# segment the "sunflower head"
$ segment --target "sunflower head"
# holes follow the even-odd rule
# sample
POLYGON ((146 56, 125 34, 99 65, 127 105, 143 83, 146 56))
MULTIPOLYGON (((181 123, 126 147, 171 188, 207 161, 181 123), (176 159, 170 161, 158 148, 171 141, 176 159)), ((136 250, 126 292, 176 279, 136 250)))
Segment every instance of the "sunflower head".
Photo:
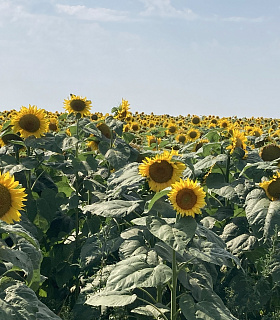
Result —
POLYGON ((20 214, 19 210, 22 210, 24 206, 23 202, 26 196, 24 188, 18 188, 19 182, 14 180, 14 176, 10 176, 9 172, 3 173, 5 174, 0 173, 0 219, 10 224, 14 221, 20 221, 20 214))
POLYGON ((59 130, 58 123, 58 122, 57 118, 53 117, 52 116, 49 120, 48 127, 49 131, 56 132, 59 130))
POLYGON ((86 116, 90 116, 91 113, 90 110, 92 102, 85 97, 77 96, 73 94, 71 94, 70 97, 70 99, 64 99, 64 107, 69 114, 73 113, 76 114, 80 114, 82 118, 83 117, 86 116))
POLYGON ((11 125, 13 125, 13 130, 15 134, 19 132, 22 137, 26 138, 33 135, 37 138, 43 135, 47 131, 48 127, 47 117, 44 109, 37 109, 37 107, 29 105, 29 108, 23 107, 14 115, 11 121, 11 125))
POLYGON ((231 139, 232 143, 231 145, 226 148, 232 151, 230 153, 232 154, 236 148, 240 148, 244 150, 246 155, 247 152, 246 147, 247 139, 243 132, 240 131, 236 129, 234 131, 233 129, 233 134, 231 139))
MULTIPOLYGON (((280 147, 276 144, 268 144, 261 149, 260 153, 260 157, 261 157, 263 161, 272 161, 276 159, 280 158, 280 147)), ((277 163, 280 163, 280 159, 279 162, 277 163)))
POLYGON ((198 185, 196 181, 193 181, 188 178, 187 180, 180 180, 171 185, 171 190, 168 195, 170 201, 176 212, 182 216, 191 216, 194 218, 196 214, 201 214, 201 208, 205 206, 206 203, 205 200, 206 193, 202 190, 204 189, 198 185))
POLYGON ((163 154, 159 154, 152 158, 146 157, 142 164, 139 165, 139 172, 142 176, 147 177, 150 189, 157 192, 162 190, 168 187, 173 183, 180 179, 182 173, 186 167, 185 164, 179 161, 175 161, 172 157, 175 155, 174 151, 169 152, 165 151, 163 154))
POLYGON ((187 137, 188 141, 194 141, 200 138, 201 133, 200 132, 198 129, 192 128, 194 129, 190 129, 187 133, 187 137))
POLYGON ((260 183, 259 186, 263 188, 265 191, 268 198, 273 201, 278 200, 280 199, 280 172, 277 172, 273 177, 271 180, 265 181, 260 183))

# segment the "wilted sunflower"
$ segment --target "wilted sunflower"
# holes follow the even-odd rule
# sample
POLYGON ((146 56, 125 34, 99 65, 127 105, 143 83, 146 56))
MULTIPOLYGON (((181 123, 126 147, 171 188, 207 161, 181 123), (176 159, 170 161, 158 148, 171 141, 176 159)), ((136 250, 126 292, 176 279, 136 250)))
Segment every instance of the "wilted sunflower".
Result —
POLYGON ((188 178, 187 180, 182 180, 178 181, 171 185, 171 190, 168 195, 170 201, 176 212, 182 216, 191 216, 194 218, 196 214, 201 214, 201 208, 205 206, 206 203, 205 200, 206 193, 202 190, 204 189, 198 185, 196 181, 193 181, 188 178))
POLYGON ((4 221, 9 224, 13 223, 13 221, 20 221, 20 217, 21 215, 19 211, 24 207, 23 201, 26 201, 25 197, 27 196, 24 188, 18 188, 19 182, 14 180, 14 176, 10 176, 9 172, 3 173, 5 174, 0 173, 0 219, 4 221))
POLYGON ((263 188, 265 190, 267 197, 273 201, 278 200, 280 199, 280 172, 277 172, 273 177, 271 180, 259 183, 259 186, 263 188))
MULTIPOLYGON (((272 161, 276 159, 280 158, 280 146, 279 146, 276 144, 268 144, 261 149, 260 153, 260 157, 261 157, 263 161, 272 161)), ((280 161, 280 159, 278 162, 279 165, 280 161)))
POLYGON ((13 130, 15 133, 19 132, 22 137, 26 138, 33 135, 38 138, 44 134, 48 129, 48 124, 46 115, 45 110, 39 109, 35 106, 28 105, 30 106, 28 108, 22 107, 19 112, 14 115, 11 121, 11 125, 13 125, 13 130))
POLYGON ((159 154, 152 158, 146 157, 143 161, 143 163, 139 165, 139 172, 142 176, 147 177, 150 189, 157 192, 162 190, 170 186, 175 182, 179 180, 182 173, 186 167, 184 163, 172 159, 173 155, 177 155, 177 153, 172 151, 170 152, 166 151, 161 154, 159 154))
POLYGON ((199 150, 203 145, 209 143, 209 140, 207 139, 199 139, 201 140, 197 141, 194 147, 193 151, 195 152, 199 150))
POLYGON ((91 114, 90 110, 92 102, 85 97, 83 99, 81 96, 77 96, 73 94, 71 94, 70 97, 70 99, 64 99, 64 108, 65 108, 67 112, 76 114, 79 113, 81 114, 81 117, 88 116, 92 115, 91 114))

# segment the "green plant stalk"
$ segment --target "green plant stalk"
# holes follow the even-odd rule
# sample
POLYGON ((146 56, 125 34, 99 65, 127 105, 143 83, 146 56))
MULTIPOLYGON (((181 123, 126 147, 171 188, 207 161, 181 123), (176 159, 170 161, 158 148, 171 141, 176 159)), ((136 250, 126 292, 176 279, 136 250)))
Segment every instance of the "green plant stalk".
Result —
POLYGON ((160 283, 157 287, 157 298, 156 296, 157 303, 162 303, 162 296, 163 288, 161 284, 160 283))
POLYGON ((177 300, 176 296, 177 284, 177 265, 176 256, 176 252, 173 248, 172 257, 172 274, 171 293, 171 320, 176 320, 177 316, 177 312, 176 301, 177 300))
MULTIPOLYGON (((27 187, 27 191, 26 189, 28 196, 28 197, 32 197, 32 193, 31 178, 31 170, 28 170, 26 173, 27 187)), ((30 157, 30 147, 27 147, 27 157, 30 157)))

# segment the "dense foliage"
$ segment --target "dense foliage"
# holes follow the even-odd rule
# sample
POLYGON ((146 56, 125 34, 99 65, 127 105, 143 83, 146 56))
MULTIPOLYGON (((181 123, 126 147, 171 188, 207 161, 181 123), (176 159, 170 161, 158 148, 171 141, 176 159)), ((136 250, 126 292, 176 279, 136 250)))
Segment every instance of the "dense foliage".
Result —
MULTIPOLYGON (((279 151, 279 124, 277 119, 200 116, 192 115, 174 117, 167 115, 130 113, 127 101, 112 110, 112 114, 89 113, 90 102, 81 98, 86 104, 86 113, 70 112, 73 105, 68 100, 67 113, 54 113, 32 109, 32 119, 38 118, 43 126, 33 130, 37 136, 27 133, 20 127, 29 112, 5 111, 0 115, 1 127, 0 169, 3 174, 9 171, 26 191, 25 210, 21 210, 21 220, 9 225, 0 219, 0 317, 7 320, 80 319, 204 319, 211 320, 242 319, 280 319, 280 235, 278 226, 280 222, 279 151), (171 186, 159 191, 152 190, 147 178, 139 173, 139 166, 145 159, 153 159, 165 151, 172 152, 174 160, 185 165, 181 178, 198 182, 205 192, 205 205, 195 217, 177 213, 168 196, 171 186)), ((74 96, 76 104, 80 97, 74 96)))

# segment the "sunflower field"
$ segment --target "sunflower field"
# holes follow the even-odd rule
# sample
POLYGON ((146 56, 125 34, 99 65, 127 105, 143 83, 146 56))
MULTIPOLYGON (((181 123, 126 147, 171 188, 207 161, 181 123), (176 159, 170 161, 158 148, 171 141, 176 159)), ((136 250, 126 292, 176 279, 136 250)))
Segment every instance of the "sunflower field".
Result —
POLYGON ((132 113, 128 101, 124 100, 107 114, 92 111, 92 102, 84 97, 71 95, 64 102, 65 113, 51 112, 30 105, 19 110, 0 111, 0 320, 92 320, 96 319, 227 320, 280 320, 280 119, 247 118, 188 115, 178 116, 132 113))

